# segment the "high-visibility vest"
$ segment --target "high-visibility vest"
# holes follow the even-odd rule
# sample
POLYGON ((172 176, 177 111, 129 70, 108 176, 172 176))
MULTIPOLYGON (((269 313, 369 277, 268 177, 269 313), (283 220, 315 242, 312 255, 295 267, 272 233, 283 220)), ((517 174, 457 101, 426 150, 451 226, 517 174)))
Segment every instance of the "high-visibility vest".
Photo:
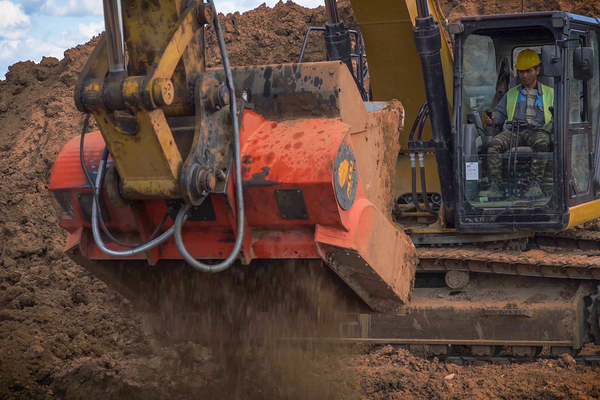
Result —
MULTIPOLYGON (((543 104, 542 106, 544 113, 545 120, 545 124, 549 124, 552 120, 552 114, 549 109, 549 107, 553 106, 554 100, 554 89, 540 83, 543 92, 542 99, 543 104)), ((507 96, 507 109, 508 117, 507 121, 512 121, 516 110, 516 106, 518 98, 522 85, 518 85, 508 91, 507 96)))

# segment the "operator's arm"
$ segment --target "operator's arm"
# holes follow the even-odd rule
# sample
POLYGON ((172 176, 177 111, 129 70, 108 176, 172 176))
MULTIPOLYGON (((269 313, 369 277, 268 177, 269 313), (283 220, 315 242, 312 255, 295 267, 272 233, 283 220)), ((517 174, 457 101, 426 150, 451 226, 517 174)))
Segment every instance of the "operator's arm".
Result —
POLYGON ((497 126, 502 126, 505 122, 507 118, 508 118, 506 108, 507 110, 507 100, 508 94, 507 92, 498 103, 495 108, 493 114, 494 118, 493 119, 493 124, 497 126))

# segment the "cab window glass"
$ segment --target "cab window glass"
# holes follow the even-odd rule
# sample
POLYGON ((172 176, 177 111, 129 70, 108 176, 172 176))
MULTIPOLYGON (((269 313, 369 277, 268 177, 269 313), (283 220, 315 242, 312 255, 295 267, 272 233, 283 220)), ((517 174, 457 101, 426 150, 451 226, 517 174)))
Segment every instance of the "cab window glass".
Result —
MULTIPOLYGON (((569 123, 574 124, 585 122, 586 118, 585 108, 584 83, 575 79, 571 61, 569 67, 569 123)), ((578 40, 580 36, 576 34, 572 34, 569 42, 569 60, 573 60, 573 52, 581 46, 578 40)))
MULTIPOLYGON (((553 194, 553 154, 551 148, 543 150, 543 146, 535 146, 551 136, 551 131, 546 127, 536 130, 530 130, 520 124, 477 125, 477 113, 484 122, 485 112, 495 109, 511 88, 520 83, 512 70, 519 54, 527 48, 539 53, 542 46, 554 39, 543 39, 524 47, 519 32, 512 36, 505 34, 496 36, 493 32, 490 36, 471 34, 465 41, 463 56, 464 87, 463 96, 463 123, 462 132, 464 165, 462 171, 465 183, 465 196, 471 207, 483 209, 500 209, 526 207, 540 207, 549 203, 553 194)), ((538 32, 530 31, 532 37, 544 37, 542 29, 538 32)), ((554 86, 553 78, 548 78, 547 82, 539 81, 548 86, 554 86)))
POLYGON ((592 80, 590 81, 591 97, 591 112, 592 136, 592 142, 596 147, 597 143, 597 138, 600 121, 600 50, 598 34, 595 30, 590 34, 591 41, 590 45, 594 52, 594 67, 595 71, 592 80))
POLYGON ((496 54, 493 41, 490 37, 472 34, 466 40, 464 50, 464 79, 463 83, 465 92, 465 102, 469 110, 476 110, 480 112, 485 108, 491 108, 493 105, 497 75, 496 70, 496 54))
POLYGON ((589 155, 589 147, 588 134, 584 133, 580 134, 574 134, 572 137, 571 160, 571 169, 574 186, 577 193, 584 193, 588 191, 589 187, 589 171, 590 173, 588 153, 589 155))

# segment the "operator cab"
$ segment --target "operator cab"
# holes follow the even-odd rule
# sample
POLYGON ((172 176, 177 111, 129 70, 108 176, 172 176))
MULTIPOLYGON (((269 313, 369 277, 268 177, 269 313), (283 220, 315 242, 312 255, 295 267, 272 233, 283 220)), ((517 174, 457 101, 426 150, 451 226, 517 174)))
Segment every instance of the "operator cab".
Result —
POLYGON ((456 227, 461 231, 561 230, 576 223, 582 213, 573 213, 573 208, 600 198, 600 185, 596 158, 600 113, 600 76, 599 25, 597 20, 565 13, 546 12, 464 18, 451 26, 455 52, 455 85, 453 119, 455 158, 457 162, 456 227), (510 89, 521 84, 515 64, 519 55, 524 50, 534 50, 541 61, 538 82, 554 90, 553 105, 544 104, 547 112, 543 135, 549 136, 549 145, 542 151, 536 151, 523 139, 528 135, 539 135, 539 130, 532 134, 527 123, 516 118, 500 126, 485 126, 485 118, 507 95, 510 109, 510 89), (489 149, 493 138, 502 138, 506 151, 498 153, 489 149), (539 181, 540 190, 535 197, 528 190, 539 181))

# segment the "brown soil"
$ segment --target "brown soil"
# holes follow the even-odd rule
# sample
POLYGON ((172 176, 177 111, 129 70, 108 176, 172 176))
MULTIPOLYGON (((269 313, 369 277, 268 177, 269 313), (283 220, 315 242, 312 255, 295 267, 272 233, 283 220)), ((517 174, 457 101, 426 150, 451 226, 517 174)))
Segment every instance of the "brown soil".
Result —
MULTIPOLYGON (((158 356, 154 355, 141 332, 139 316, 132 312, 130 304, 64 256, 61 250, 66 235, 58 227, 51 199, 46 187, 52 165, 61 147, 81 130, 83 118, 75 109, 72 98, 74 81, 97 40, 68 50, 63 60, 44 58, 40 63, 22 62, 10 67, 6 78, 0 84, 0 398, 233 398, 226 372, 210 349, 189 344, 167 348, 158 356)), ((413 399, 444 398, 600 398, 600 371, 574 366, 570 358, 526 365, 462 367, 431 362, 402 350, 386 348, 370 353, 356 351, 351 355, 325 352, 306 361, 306 354, 285 353, 287 367, 278 370, 281 354, 257 354, 237 378, 245 382, 246 398, 400 398, 413 399), (289 369, 290 359, 310 368, 289 369), (261 365, 260 360, 269 360, 271 368, 261 365)), ((289 2, 279 4, 273 9, 263 6, 244 14, 229 15, 222 20, 232 64, 239 65, 291 62, 297 59, 302 38, 307 26, 324 24, 324 8, 307 9, 289 2)), ((468 14, 512 12, 519 11, 521 1, 445 0, 443 5, 450 18, 468 14)), ((600 5, 592 1, 538 0, 525 2, 526 10, 549 8, 600 16, 600 5)), ((323 45, 316 36, 309 45, 305 60, 314 61, 323 59, 323 45)), ((208 34, 208 66, 218 66, 217 51, 213 37, 208 34)), ((340 3, 342 17, 356 28, 349 2, 340 3)))

